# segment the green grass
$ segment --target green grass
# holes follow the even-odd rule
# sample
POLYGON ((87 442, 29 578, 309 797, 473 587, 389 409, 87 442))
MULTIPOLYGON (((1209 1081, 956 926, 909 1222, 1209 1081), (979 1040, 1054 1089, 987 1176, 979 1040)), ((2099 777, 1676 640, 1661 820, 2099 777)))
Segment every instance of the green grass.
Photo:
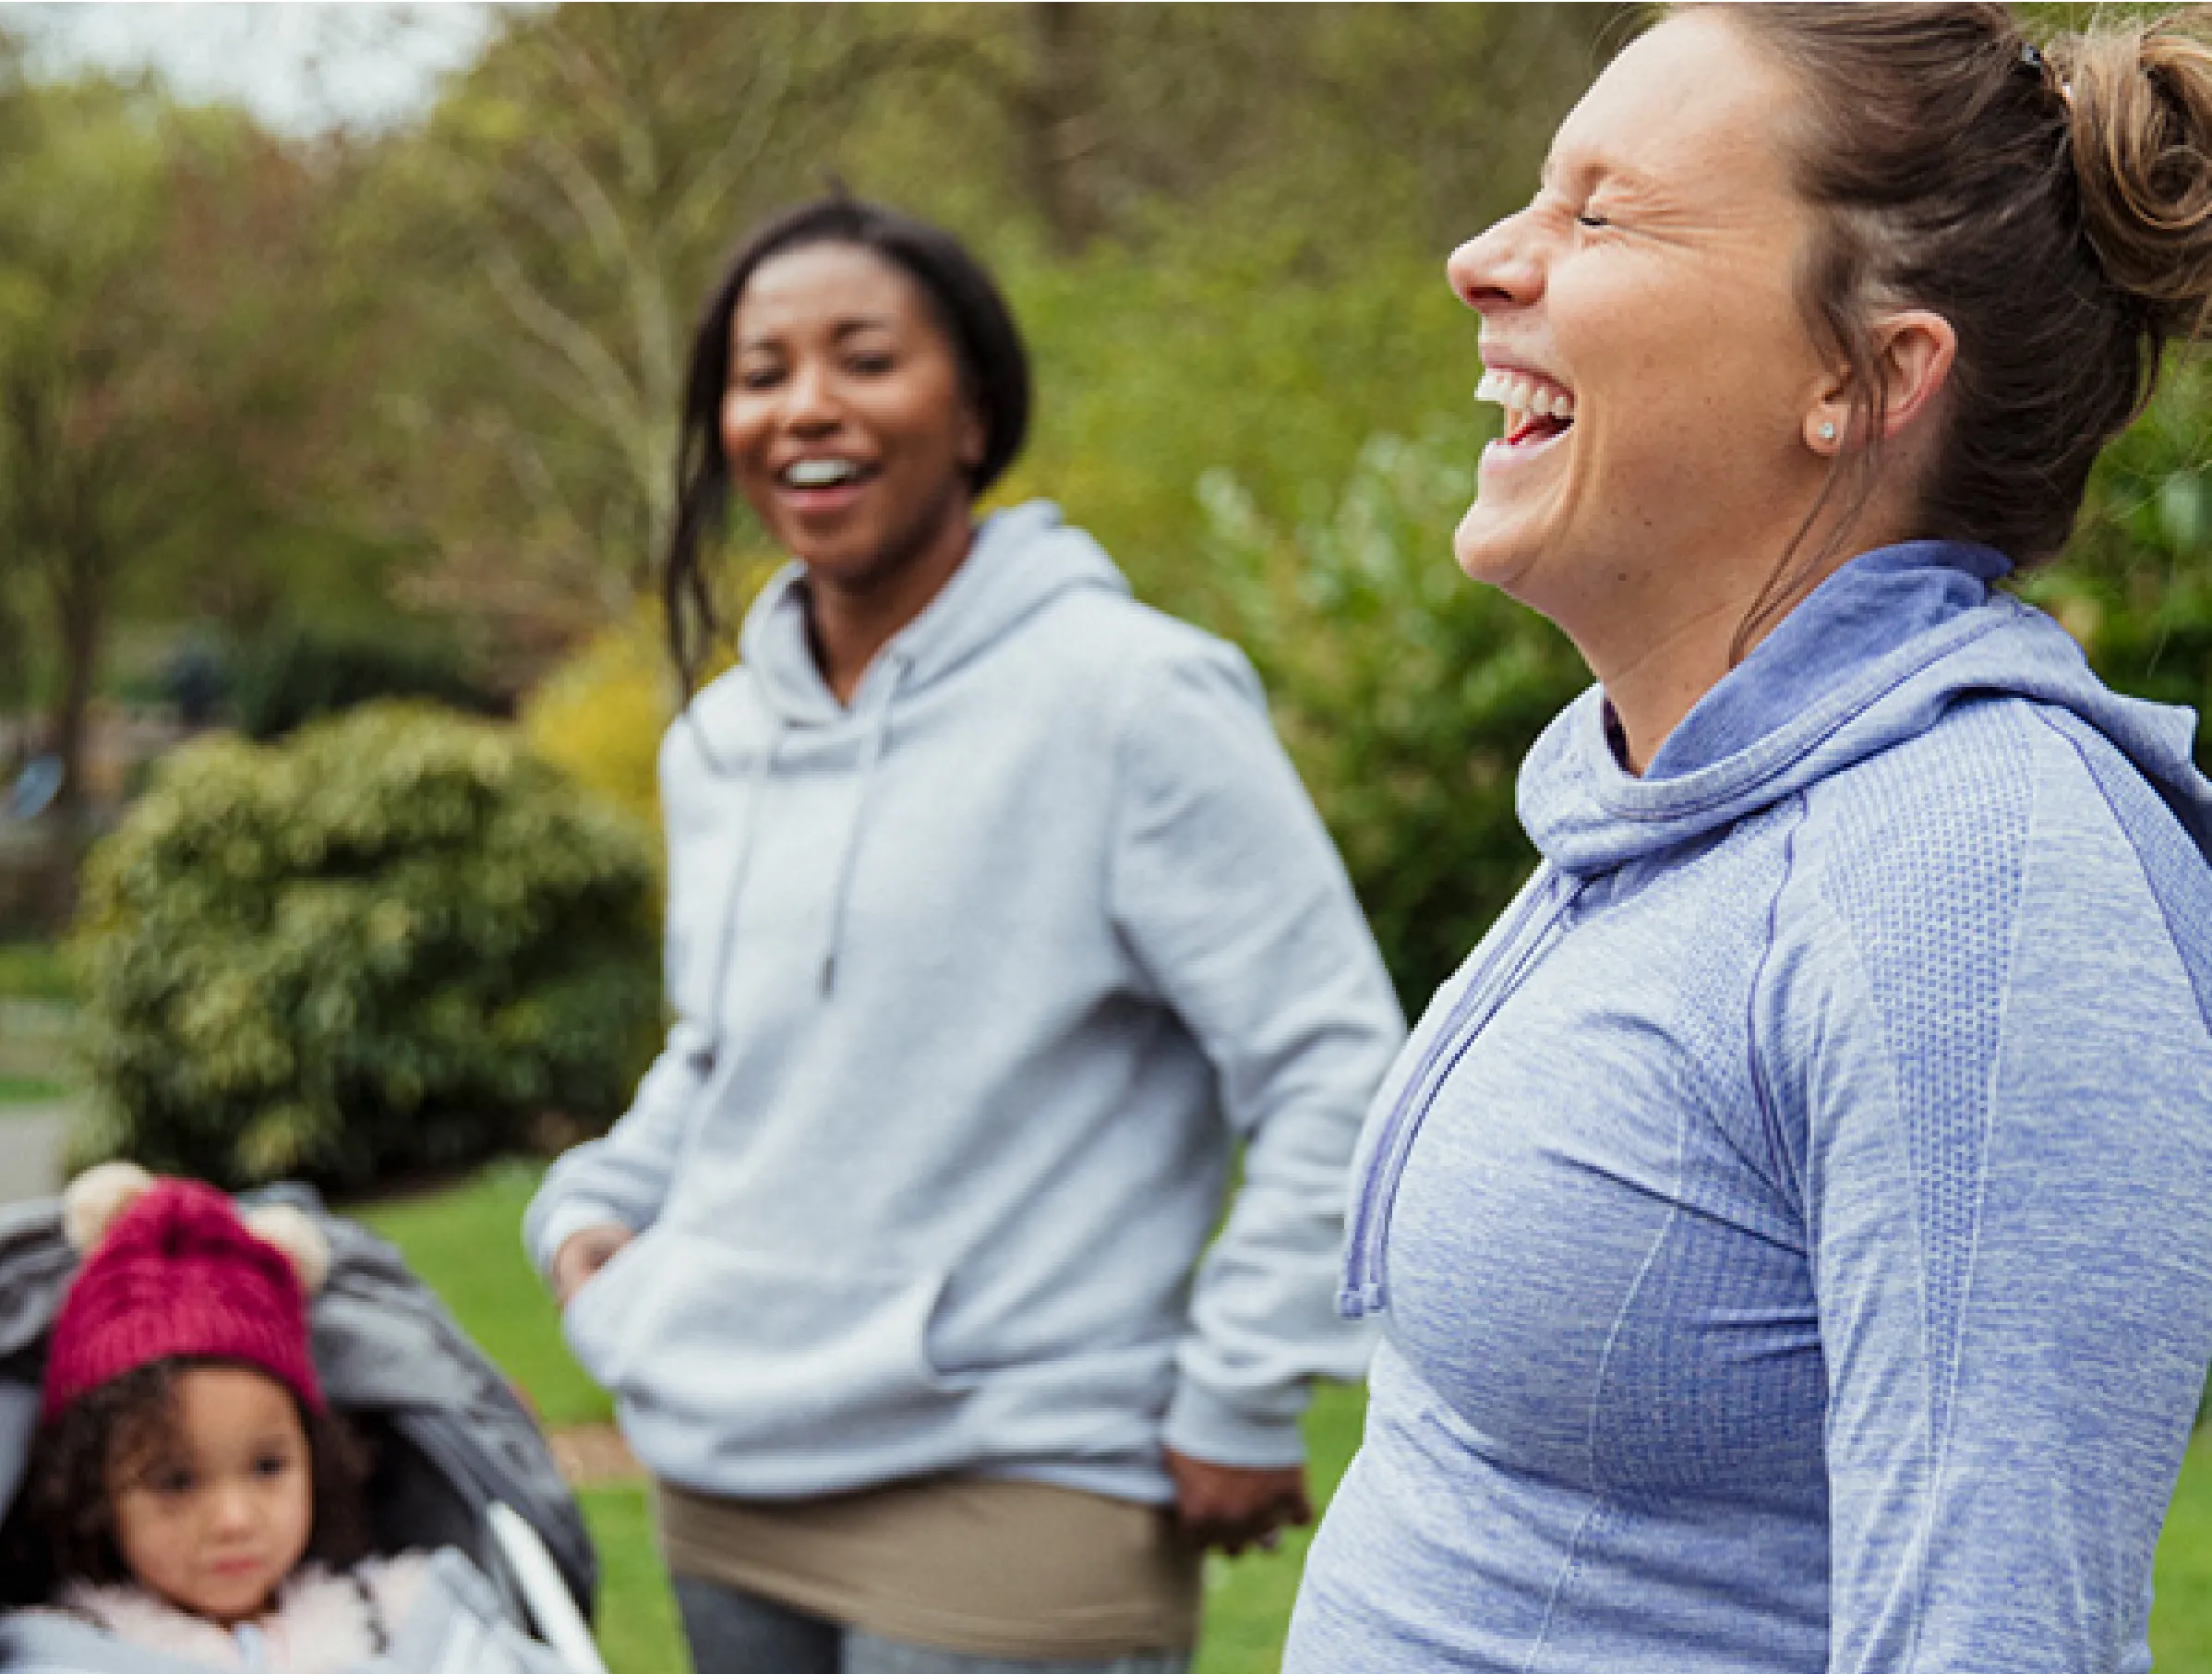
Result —
POLYGON ((2158 1674, 2212 1674, 2212 1427, 2201 1431, 2184 1463, 2158 1553, 2155 1579, 2156 1598, 2150 1628, 2154 1663, 2158 1674))
POLYGON ((0 943, 0 998, 67 1001, 75 999, 75 989, 55 945, 41 942, 0 943))
MULTIPOLYGON (((549 1425, 605 1418, 610 1407, 567 1355, 551 1306, 520 1252, 519 1222, 538 1171, 505 1163, 457 1188, 353 1211, 397 1246, 472 1334, 529 1394, 549 1425)), ((612 1674, 684 1674, 675 1612, 655 1551, 647 1498, 643 1487, 624 1485, 586 1489, 579 1496, 600 1555, 604 1580, 597 1633, 612 1674)), ((2159 1549, 2151 1637, 2158 1674, 2212 1674, 2212 1428, 2189 1451, 2159 1549)), ((1208 1561, 1205 1633, 1193 1674, 1271 1674, 1280 1668, 1283 1637, 1311 1532, 1296 1530, 1276 1553, 1208 1561)), ((1305 1427, 1317 1501, 1333 1490, 1357 1445, 1364 1398, 1357 1389, 1328 1388, 1317 1398, 1305 1427)))
POLYGON ((569 1356, 551 1300, 524 1256, 520 1240, 521 1218, 541 1171, 528 1164, 498 1164, 459 1187, 351 1209, 347 1212, 398 1246, 414 1271, 437 1293, 469 1334, 523 1391, 544 1425, 558 1426, 611 1419, 612 1404, 569 1356))
POLYGON ((0 1106, 43 1104, 59 1101, 67 1096, 68 1090, 63 1083, 42 1077, 0 1073, 0 1106))
POLYGON ((637 1486, 587 1487, 578 1497, 601 1562, 601 1594, 595 1636, 611 1674, 681 1674, 686 1666, 674 1604, 658 1561, 646 1492, 637 1486))

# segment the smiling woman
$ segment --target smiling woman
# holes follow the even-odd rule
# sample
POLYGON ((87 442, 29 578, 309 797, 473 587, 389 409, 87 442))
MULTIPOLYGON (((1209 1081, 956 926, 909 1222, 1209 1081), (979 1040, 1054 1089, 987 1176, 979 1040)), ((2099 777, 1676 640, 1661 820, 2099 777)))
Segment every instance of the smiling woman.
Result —
POLYGON ((2149 1563, 2212 1355, 2212 791, 2190 755, 2194 717, 2106 692, 2063 631, 1995 585, 2062 546, 2092 461, 2146 398, 2164 348, 2202 330, 2212 292, 2212 51, 2182 26, 2151 23, 2033 46, 2002 7, 1699 6, 1672 13, 1611 65, 1560 129, 1534 201, 1450 256, 1452 287, 1481 317, 1482 395, 1509 412, 1455 542, 1461 566, 1557 620, 1599 678, 1523 763, 1518 803, 1545 864, 1425 1018, 1378 1099, 1358 1157, 1342 1307, 1383 1321, 1365 1441, 1314 1545, 1285 1664, 1294 1674, 1605 1668, 1740 1674, 1981 1668, 2089 1674, 2146 1668, 2149 1563))
POLYGON ((667 575, 672 644, 688 688, 695 653, 686 632, 715 625, 697 558, 734 481, 773 539, 808 567, 814 621, 832 689, 844 703, 881 645, 933 598, 966 555, 973 536, 970 504, 1010 464, 1026 437, 1030 394, 1027 360, 1014 324, 990 281, 948 237, 934 229, 839 200, 805 209, 755 235, 709 301, 695 347, 687 398, 680 519, 667 575))
POLYGON ((667 738, 660 781, 670 837, 667 976, 678 1022, 628 1116, 550 1171, 525 1228, 582 1364, 618 1395, 625 1434, 656 1478, 664 1545, 698 1667, 787 1674, 1183 1668, 1196 1631, 1201 1551, 1239 1550, 1307 1517, 1297 1418, 1314 1377, 1356 1375, 1367 1340, 1328 1307, 1352 1137, 1403 1026, 1342 871, 1273 736, 1251 670, 1231 648, 1136 605, 1106 554, 1041 501, 975 522, 972 508, 1020 447, 1030 393, 1020 338, 992 283, 950 236, 874 206, 836 199, 799 209, 745 243, 701 321, 684 416, 683 509, 668 568, 673 647, 688 676, 708 612, 700 556, 734 485, 792 560, 746 618, 740 669, 700 692, 667 738), (1196 1280, 1239 1142, 1244 1184, 1196 1280))
POLYGON ((833 690, 847 702, 875 645, 847 645, 853 614, 881 597, 878 618, 910 620, 914 602, 934 596, 965 554, 969 539, 968 497, 986 446, 983 419, 964 390, 956 355, 917 284, 872 253, 850 246, 820 245, 795 250, 763 265, 749 285, 732 328, 731 374, 720 417, 724 456, 772 537, 806 562, 814 586, 833 690))

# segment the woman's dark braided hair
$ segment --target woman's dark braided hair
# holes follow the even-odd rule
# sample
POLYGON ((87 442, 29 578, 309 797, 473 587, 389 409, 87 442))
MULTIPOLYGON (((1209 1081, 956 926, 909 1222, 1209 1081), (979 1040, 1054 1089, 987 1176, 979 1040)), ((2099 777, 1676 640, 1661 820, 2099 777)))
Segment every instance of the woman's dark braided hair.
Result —
MULTIPOLYGON (((175 1445, 178 1375, 192 1367, 232 1363, 173 1356, 143 1365, 78 1397, 38 1431, 31 1445, 28 1478, 0 1533, 0 1604, 21 1605, 47 1601, 68 1581, 107 1584, 131 1581, 116 1540, 112 1492, 114 1475, 175 1445)), ((336 1412, 319 1413, 299 1407, 310 1460, 312 1522, 307 1555, 337 1570, 355 1564, 371 1549, 363 1488, 369 1471, 367 1451, 352 1427, 336 1412)))
POLYGON ((872 251, 914 281, 949 341, 964 388, 985 424, 985 450, 969 480, 971 498, 985 492, 1019 453, 1028 425, 1031 388, 1027 352, 1010 310, 990 274, 958 240, 941 229, 882 206, 837 194, 785 211, 751 232, 733 254, 701 314, 691 349, 680 418, 677 467, 677 508, 663 575, 669 646, 687 702, 719 623, 702 558, 728 512, 729 476, 720 435, 720 415, 729 372, 733 312, 752 275, 770 258, 805 247, 838 243, 872 251))

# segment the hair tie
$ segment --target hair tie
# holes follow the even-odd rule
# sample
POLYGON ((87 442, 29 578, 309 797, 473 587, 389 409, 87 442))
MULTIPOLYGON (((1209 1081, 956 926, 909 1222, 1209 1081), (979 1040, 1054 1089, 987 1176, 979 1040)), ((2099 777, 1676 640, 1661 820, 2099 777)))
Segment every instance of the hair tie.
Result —
POLYGON ((2070 83, 2055 73, 2045 54, 2032 41, 2022 41, 2019 53, 2019 65, 2032 72, 2059 96, 2071 117, 2074 108, 2074 95, 2070 83))

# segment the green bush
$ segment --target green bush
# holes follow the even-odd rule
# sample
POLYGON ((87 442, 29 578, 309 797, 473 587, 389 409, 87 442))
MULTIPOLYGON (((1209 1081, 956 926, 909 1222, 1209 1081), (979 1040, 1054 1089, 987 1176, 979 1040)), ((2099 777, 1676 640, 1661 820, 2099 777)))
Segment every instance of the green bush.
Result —
POLYGON ((1333 506, 1295 532, 1270 524, 1234 477, 1213 471, 1200 484, 1227 629, 1244 645, 1268 686, 1279 728, 1341 851, 1404 1005, 1415 1013, 1464 957, 1531 869, 1535 856, 1515 816, 1514 784, 1521 761, 1545 726, 1590 680, 1573 646, 1544 620, 1461 572, 1452 560, 1451 531, 1473 495, 1473 446, 1465 437, 1443 434, 1415 442, 1384 435, 1369 440, 1333 506))
POLYGON ((473 674, 456 647, 426 633, 368 632, 294 625, 276 630, 240 651, 231 668, 231 705, 239 730, 264 742, 279 738, 317 718, 387 698, 421 698, 461 710, 493 715, 504 707, 500 698, 473 674))
POLYGON ((405 1170, 449 1167, 524 1141, 547 1119, 599 1124, 619 1108, 658 1015, 651 853, 628 822, 599 810, 503 728, 420 705, 385 703, 318 724, 272 747, 223 739, 186 747, 163 764, 150 792, 91 856, 72 952, 81 975, 94 1126, 83 1149, 239 1186, 291 1175, 351 1188, 405 1170))

